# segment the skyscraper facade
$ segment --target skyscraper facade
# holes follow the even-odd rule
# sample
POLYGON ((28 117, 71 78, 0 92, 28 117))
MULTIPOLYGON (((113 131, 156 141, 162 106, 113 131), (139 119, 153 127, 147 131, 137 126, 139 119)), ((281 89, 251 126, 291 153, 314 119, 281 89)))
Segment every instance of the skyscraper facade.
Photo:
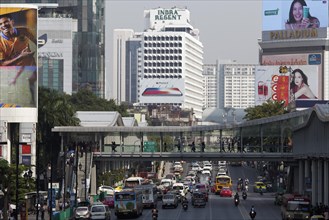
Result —
POLYGON ((255 65, 248 64, 242 65, 244 64, 228 64, 224 66, 224 108, 233 108, 244 109, 249 107, 253 107, 255 104, 255 65))
POLYGON ((203 101, 203 79, 202 75, 203 67, 203 46, 199 39, 199 35, 198 30, 193 28, 190 24, 190 12, 186 9, 173 8, 169 9, 158 8, 144 11, 144 15, 147 26, 144 32, 135 34, 127 29, 124 36, 123 31, 117 30, 114 34, 114 67, 113 78, 117 80, 122 79, 131 81, 121 84, 133 86, 136 82, 136 91, 132 86, 129 92, 128 88, 114 89, 112 90, 113 97, 122 97, 120 100, 127 96, 126 91, 132 94, 136 92, 137 96, 136 103, 143 106, 169 104, 178 108, 193 109, 195 116, 201 118, 203 101), (133 77, 137 76, 136 81, 133 77), (124 78, 122 74, 126 75, 124 78))
POLYGON ((219 91, 218 82, 218 71, 217 67, 219 67, 215 64, 205 64, 203 67, 204 88, 204 92, 203 97, 204 95, 203 108, 219 107, 218 106, 218 101, 217 97, 219 96, 218 91, 219 91))

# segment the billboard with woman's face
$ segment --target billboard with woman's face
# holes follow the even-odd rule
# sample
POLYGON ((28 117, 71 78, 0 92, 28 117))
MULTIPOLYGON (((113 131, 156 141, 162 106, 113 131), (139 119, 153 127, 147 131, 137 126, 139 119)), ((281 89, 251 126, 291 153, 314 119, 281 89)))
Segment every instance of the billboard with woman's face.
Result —
POLYGON ((11 122, 19 121, 20 122, 35 122, 37 113, 37 96, 38 92, 37 77, 37 23, 38 10, 37 6, 20 4, 0 4, 0 115, 2 119, 11 122))
POLYGON ((256 95, 255 99, 256 105, 260 105, 269 100, 280 101, 278 102, 284 101, 287 106, 291 101, 298 100, 318 100, 320 95, 318 88, 319 86, 318 71, 318 67, 315 65, 291 65, 279 66, 273 65, 275 66, 260 66, 256 67, 255 78, 255 87, 256 95))
POLYGON ((263 20, 263 31, 282 30, 300 30, 309 28, 313 28, 328 27, 328 9, 329 11, 328 1, 312 0, 281 0, 277 1, 271 0, 263 0, 263 12, 262 16, 263 20))

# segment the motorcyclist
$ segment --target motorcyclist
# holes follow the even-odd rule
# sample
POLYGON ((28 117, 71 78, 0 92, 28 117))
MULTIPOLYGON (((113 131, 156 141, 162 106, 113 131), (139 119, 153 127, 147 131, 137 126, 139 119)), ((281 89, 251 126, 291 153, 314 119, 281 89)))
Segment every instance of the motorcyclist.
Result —
POLYGON ((152 218, 154 215, 157 219, 158 217, 158 209, 154 208, 152 210, 152 218))
POLYGON ((186 197, 183 197, 182 201, 182 205, 186 205, 184 204, 188 205, 188 201, 186 197))
POLYGON ((238 199, 239 201, 239 195, 237 191, 235 195, 234 194, 234 199, 238 199))
POLYGON ((253 219, 254 219, 256 215, 256 212, 253 204, 249 213, 250 217, 253 219))
POLYGON ((243 199, 246 199, 247 198, 247 194, 246 191, 243 191, 242 194, 243 199))

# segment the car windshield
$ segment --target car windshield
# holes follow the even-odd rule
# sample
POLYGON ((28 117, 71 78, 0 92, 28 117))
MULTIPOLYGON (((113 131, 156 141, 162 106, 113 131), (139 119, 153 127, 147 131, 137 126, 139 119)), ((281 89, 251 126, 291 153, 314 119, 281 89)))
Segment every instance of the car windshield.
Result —
POLYGON ((174 197, 174 195, 168 194, 166 195, 164 195, 163 198, 166 199, 173 199, 174 197))
POLYGON ((77 207, 76 211, 77 209, 77 212, 88 211, 88 207, 77 207))
POLYGON ((91 210, 91 212, 105 212, 105 207, 103 206, 93 206, 91 210))
POLYGON ((173 189, 176 190, 183 190, 183 186, 173 186, 173 189))
POLYGON ((207 187, 204 185, 196 185, 196 189, 205 189, 207 187))

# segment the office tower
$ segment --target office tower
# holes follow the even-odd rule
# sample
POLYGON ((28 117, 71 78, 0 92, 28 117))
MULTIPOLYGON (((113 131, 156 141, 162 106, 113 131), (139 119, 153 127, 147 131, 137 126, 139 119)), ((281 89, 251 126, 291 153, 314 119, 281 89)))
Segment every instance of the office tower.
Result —
POLYGON ((224 67, 224 94, 221 95, 224 96, 224 108, 240 108, 244 109, 255 105, 255 65, 247 64, 225 64, 224 67))
POLYGON ((110 74, 109 78, 110 84, 109 89, 110 93, 109 94, 109 98, 115 100, 117 104, 121 104, 122 102, 126 102, 126 89, 132 89, 127 87, 131 83, 126 79, 132 79, 126 71, 127 64, 128 66, 131 60, 126 60, 128 54, 134 53, 134 49, 130 46, 128 47, 126 46, 127 42, 134 34, 133 30, 127 29, 115 29, 113 35, 113 70, 112 74, 110 74))
POLYGON ((219 96, 218 91, 218 72, 217 67, 219 67, 215 64, 205 64, 203 67, 204 88, 204 95, 203 108, 219 107, 218 106, 217 101, 218 101, 217 97, 219 96))
POLYGON ((138 93, 138 103, 145 106, 168 104, 184 109, 192 109, 197 118, 201 118, 203 101, 203 80, 202 76, 203 56, 203 46, 199 39, 199 31, 190 25, 190 12, 186 9, 173 8, 169 9, 158 8, 144 11, 144 15, 147 26, 141 37, 142 65, 142 71, 139 76, 138 93))

